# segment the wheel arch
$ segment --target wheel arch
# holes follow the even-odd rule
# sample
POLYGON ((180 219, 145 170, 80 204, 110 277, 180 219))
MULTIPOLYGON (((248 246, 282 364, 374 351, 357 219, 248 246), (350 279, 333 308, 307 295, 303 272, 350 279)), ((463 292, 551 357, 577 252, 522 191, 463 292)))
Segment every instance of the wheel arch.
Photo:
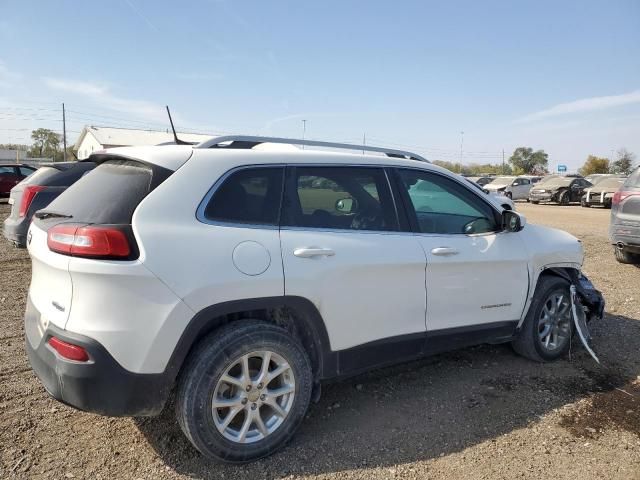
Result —
POLYGON ((165 371, 169 376, 168 380, 174 384, 189 354, 198 342, 207 335, 222 326, 238 320, 253 318, 283 327, 300 341, 308 354, 312 365, 314 380, 318 380, 323 377, 323 372, 335 369, 331 364, 336 358, 331 352, 328 334, 321 316, 314 304, 306 298, 295 296, 279 296, 237 300, 225 302, 208 306, 196 313, 183 332, 171 356, 165 371))
POLYGON ((521 328, 531 307, 533 298, 541 282, 546 278, 555 276, 562 278, 573 284, 579 277, 581 273, 579 267, 569 264, 565 264, 563 265, 553 265, 543 266, 539 271, 538 276, 533 280, 535 281, 534 288, 530 289, 530 294, 517 327, 517 331, 521 328))

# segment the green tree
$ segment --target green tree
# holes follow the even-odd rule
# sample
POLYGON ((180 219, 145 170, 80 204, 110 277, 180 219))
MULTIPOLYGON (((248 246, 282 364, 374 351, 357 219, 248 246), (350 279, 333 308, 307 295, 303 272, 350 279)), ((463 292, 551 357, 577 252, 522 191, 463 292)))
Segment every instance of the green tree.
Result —
POLYGON ((548 155, 542 150, 533 151, 533 149, 529 147, 520 147, 515 149, 509 160, 513 168, 514 174, 543 174, 547 172, 548 159, 548 155))
POLYGON ((611 166, 611 173, 629 175, 633 169, 635 158, 635 154, 627 151, 624 147, 617 152, 617 160, 614 161, 611 166))
POLYGON ((31 137, 34 143, 29 153, 31 156, 39 158, 46 157, 50 157, 54 158, 57 156, 58 148, 60 144, 60 136, 51 130, 42 128, 37 129, 32 131, 31 137))
POLYGON ((598 157, 590 154, 584 164, 578 171, 581 175, 586 176, 592 174, 606 174, 610 172, 610 161, 608 158, 598 157))

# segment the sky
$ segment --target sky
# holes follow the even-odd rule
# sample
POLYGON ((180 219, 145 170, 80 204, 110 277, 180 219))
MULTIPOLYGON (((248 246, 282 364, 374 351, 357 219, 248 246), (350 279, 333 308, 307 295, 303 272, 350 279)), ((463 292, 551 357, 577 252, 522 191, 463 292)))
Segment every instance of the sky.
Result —
POLYGON ((520 145, 547 151, 550 169, 561 163, 575 171, 589 154, 610 157, 623 146, 640 157, 640 1, 618 1, 372 1, 253 1, 229 0, 205 1, 113 0, 106 2, 0 0, 0 143, 29 143, 30 130, 41 127, 62 131, 61 104, 65 102, 69 143, 74 142, 85 124, 152 129, 169 128, 164 106, 169 105, 179 130, 215 134, 236 133, 301 137, 306 123, 306 138, 361 143, 414 150, 430 159, 469 162, 500 162, 520 145))

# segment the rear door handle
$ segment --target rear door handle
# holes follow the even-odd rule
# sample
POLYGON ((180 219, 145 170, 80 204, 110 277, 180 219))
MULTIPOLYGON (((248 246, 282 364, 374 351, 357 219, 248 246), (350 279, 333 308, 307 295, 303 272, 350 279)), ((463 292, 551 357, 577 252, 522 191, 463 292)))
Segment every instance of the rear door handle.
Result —
POLYGON ((299 257, 304 258, 308 258, 320 256, 332 256, 336 254, 332 249, 328 248, 310 247, 302 247, 294 250, 293 255, 299 257))
POLYGON ((459 251, 453 248, 449 247, 438 247, 433 249, 432 248, 431 252, 433 255, 442 256, 448 256, 455 255, 459 253, 459 251))

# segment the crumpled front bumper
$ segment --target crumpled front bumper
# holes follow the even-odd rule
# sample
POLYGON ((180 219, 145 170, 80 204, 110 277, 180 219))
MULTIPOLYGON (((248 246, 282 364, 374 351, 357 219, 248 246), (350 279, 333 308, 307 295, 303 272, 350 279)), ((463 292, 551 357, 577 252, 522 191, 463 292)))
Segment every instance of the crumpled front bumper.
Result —
POLYGON ((576 290, 582 304, 588 309, 587 316, 587 321, 596 320, 600 320, 603 318, 605 305, 605 300, 601 292, 595 288, 591 281, 584 274, 579 274, 579 277, 578 274, 572 283, 576 286, 576 290))

